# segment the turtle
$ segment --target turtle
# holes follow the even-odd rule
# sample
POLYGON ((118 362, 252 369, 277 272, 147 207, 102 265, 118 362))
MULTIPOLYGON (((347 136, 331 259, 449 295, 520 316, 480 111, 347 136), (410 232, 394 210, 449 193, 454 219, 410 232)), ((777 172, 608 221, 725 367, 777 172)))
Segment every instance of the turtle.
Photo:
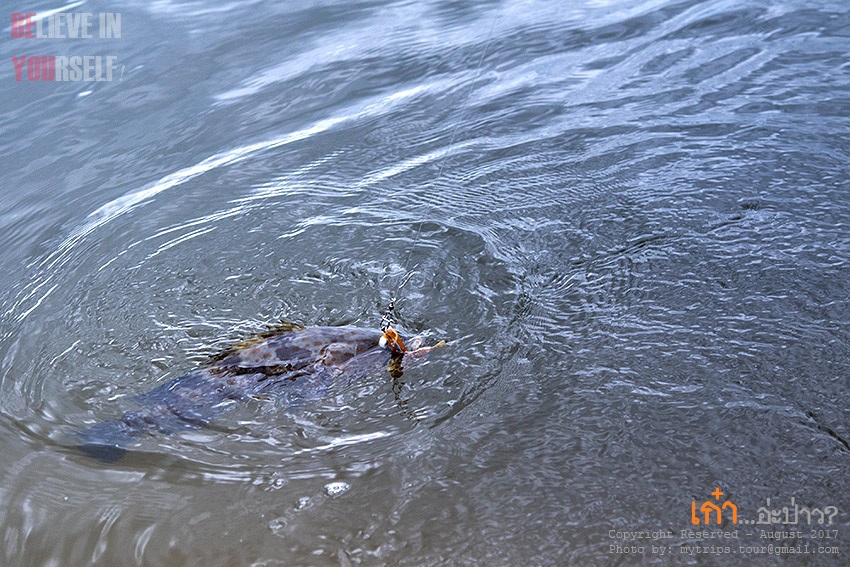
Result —
POLYGON ((193 370, 134 398, 139 407, 124 413, 120 418, 100 422, 76 433, 76 446, 83 454, 103 462, 115 462, 124 456, 130 443, 146 432, 169 434, 182 430, 207 426, 216 417, 239 401, 250 397, 279 396, 290 406, 298 406, 309 400, 319 398, 337 378, 344 376, 353 378, 387 365, 390 373, 397 377, 405 359, 423 355, 446 344, 444 340, 432 346, 422 346, 422 339, 418 337, 411 339, 408 346, 396 330, 391 327, 378 330, 349 326, 304 326, 285 322, 230 346, 193 370))

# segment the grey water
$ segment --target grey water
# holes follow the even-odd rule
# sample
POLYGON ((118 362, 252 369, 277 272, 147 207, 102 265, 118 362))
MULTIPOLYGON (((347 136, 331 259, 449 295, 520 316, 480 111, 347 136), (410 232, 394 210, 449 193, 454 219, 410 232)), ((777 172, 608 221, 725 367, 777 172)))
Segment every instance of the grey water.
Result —
MULTIPOLYGON (((120 37, 14 39, 3 30, 0 109, 0 566, 579 565, 846 565, 850 547, 850 270, 850 11, 844 1, 751 0, 403 1, 102 2, 85 0, 61 13, 120 13, 120 37), (332 388, 328 396, 292 411, 271 397, 246 401, 205 429, 144 437, 117 463, 101 463, 77 452, 68 435, 128 410, 133 398, 188 372, 229 344, 279 321, 376 328, 389 299, 396 294, 400 329, 450 344, 408 368, 396 383, 383 368, 332 388), (117 64, 111 81, 17 81, 11 58, 25 55, 112 56, 117 64), (705 522, 702 503, 736 504, 738 518, 705 522), (778 558, 782 546, 807 546, 806 552, 778 558), (700 530, 734 531, 738 539, 717 539, 700 530), (792 531, 802 535, 772 539, 761 532, 792 531)), ((28 13, 64 9, 58 2, 33 2, 28 13)))

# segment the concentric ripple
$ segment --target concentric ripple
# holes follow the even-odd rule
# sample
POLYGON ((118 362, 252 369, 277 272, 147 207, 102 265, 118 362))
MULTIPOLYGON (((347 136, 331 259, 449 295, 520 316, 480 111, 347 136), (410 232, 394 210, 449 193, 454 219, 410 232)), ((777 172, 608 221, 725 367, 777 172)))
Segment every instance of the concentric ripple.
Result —
MULTIPOLYGON (((848 315, 850 67, 846 60, 850 19, 843 3, 638 1, 440 3, 436 2, 201 3, 162 1, 121 8, 126 32, 120 41, 92 40, 87 46, 120 57, 122 81, 89 85, 3 83, 0 152, 7 158, 0 223, 0 300, 0 518, 3 565, 279 565, 612 564, 610 529, 687 528, 689 504, 722 485, 748 517, 769 497, 850 509, 841 480, 848 478, 848 315), (189 371, 225 346, 282 319, 308 324, 377 326, 390 298, 396 296, 402 330, 450 343, 393 379, 382 369, 334 384, 327 396, 293 410, 273 397, 247 400, 203 430, 145 437, 117 464, 91 462, 68 442, 73 431, 133 408, 133 397, 189 371)), ((32 10, 100 10, 77 2, 32 10)), ((56 39, 57 54, 80 50, 80 43, 56 39)))

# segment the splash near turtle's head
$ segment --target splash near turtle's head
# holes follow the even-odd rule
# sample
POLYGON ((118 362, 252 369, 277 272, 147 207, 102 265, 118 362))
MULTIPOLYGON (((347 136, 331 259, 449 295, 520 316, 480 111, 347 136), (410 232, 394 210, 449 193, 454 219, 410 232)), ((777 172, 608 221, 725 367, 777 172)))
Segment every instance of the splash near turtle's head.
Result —
POLYGON ((402 354, 406 352, 406 347, 402 339, 396 331, 390 327, 387 327, 383 332, 381 337, 379 340, 380 347, 389 347, 392 352, 398 354, 402 354))

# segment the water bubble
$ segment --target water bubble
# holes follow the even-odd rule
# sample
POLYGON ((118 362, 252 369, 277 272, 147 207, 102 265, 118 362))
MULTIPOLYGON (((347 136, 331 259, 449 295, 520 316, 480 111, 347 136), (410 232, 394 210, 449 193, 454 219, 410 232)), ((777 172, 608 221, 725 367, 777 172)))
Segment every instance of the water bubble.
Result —
POLYGON ((324 485, 324 490, 327 495, 333 497, 339 496, 349 490, 351 486, 347 483, 342 481, 334 481, 336 482, 331 482, 324 485))
POLYGON ((277 490, 281 488, 287 484, 287 478, 280 473, 274 473, 271 477, 268 482, 269 487, 273 490, 277 490))
POLYGON ((285 529, 287 524, 287 520, 283 517, 279 517, 270 521, 268 525, 269 529, 276 535, 280 535, 285 529))

